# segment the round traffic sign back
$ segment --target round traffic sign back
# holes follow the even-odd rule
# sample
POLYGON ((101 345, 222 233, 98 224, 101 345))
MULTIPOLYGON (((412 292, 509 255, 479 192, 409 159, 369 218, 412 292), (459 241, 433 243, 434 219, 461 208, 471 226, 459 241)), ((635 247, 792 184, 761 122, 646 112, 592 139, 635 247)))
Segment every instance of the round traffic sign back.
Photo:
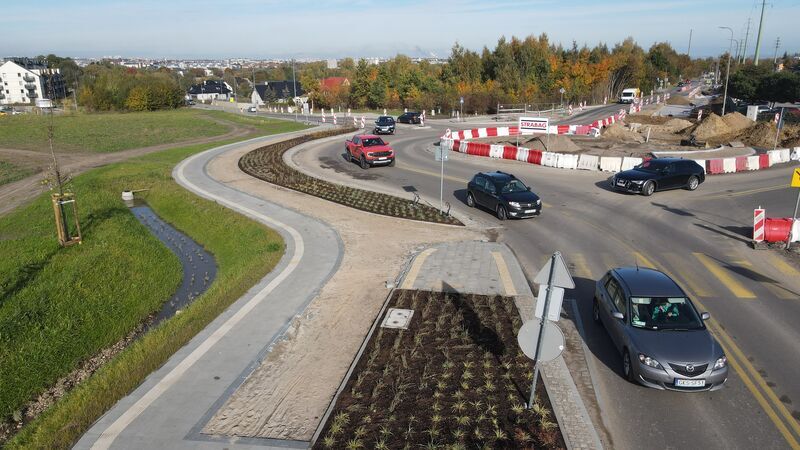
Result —
MULTIPOLYGON (((563 334, 559 327, 555 323, 547 321, 545 324, 542 349, 540 355, 540 361, 550 361, 557 358, 562 352, 565 346, 565 342, 563 334)), ((521 349, 525 355, 534 360, 537 346, 537 341, 539 334, 540 324, 540 320, 532 320, 525 323, 520 329, 518 335, 518 342, 521 349)))

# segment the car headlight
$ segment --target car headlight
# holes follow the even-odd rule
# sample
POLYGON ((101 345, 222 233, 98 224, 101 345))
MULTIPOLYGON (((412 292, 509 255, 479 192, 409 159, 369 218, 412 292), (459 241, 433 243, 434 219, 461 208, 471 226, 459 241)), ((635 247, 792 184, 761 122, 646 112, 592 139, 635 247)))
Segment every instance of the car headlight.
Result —
POLYGON ((656 360, 646 355, 639 353, 638 357, 641 363, 653 368, 658 369, 662 369, 662 367, 660 363, 656 360))
POLYGON ((643 184, 645 180, 630 180, 631 183, 639 185, 643 184))
POLYGON ((521 208, 520 204, 517 202, 509 202, 509 206, 513 207, 511 208, 519 209, 521 208))
POLYGON ((541 199, 537 199, 537 205, 541 205, 542 203, 541 199))
POLYGON ((718 370, 726 367, 727 365, 727 359, 725 355, 724 355, 719 358, 716 361, 714 365, 712 370, 718 370))

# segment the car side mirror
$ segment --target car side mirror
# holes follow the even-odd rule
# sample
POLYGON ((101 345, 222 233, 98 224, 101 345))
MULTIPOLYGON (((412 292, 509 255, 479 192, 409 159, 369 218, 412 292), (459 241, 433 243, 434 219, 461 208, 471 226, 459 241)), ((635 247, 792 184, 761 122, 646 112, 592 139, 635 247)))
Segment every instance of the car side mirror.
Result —
POLYGON ((711 317, 709 312, 705 312, 701 313, 701 320, 706 321, 710 319, 710 317, 711 317))
POLYGON ((526 186, 526 190, 529 191, 531 191, 531 187, 530 186, 526 186))
POLYGON ((620 312, 613 312, 612 315, 613 318, 620 320, 624 320, 624 314, 623 314, 620 312))
POLYGON ((388 141, 384 141, 384 145, 388 146, 389 144, 389 142, 388 141))

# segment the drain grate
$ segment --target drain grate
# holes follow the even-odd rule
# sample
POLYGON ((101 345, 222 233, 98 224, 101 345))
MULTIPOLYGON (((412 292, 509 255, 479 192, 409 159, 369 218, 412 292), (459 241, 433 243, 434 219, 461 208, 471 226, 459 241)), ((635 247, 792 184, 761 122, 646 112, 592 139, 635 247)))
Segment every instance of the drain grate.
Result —
POLYGON ((403 329, 408 329, 414 311, 410 309, 405 309, 389 308, 385 318, 381 325, 382 328, 403 329))

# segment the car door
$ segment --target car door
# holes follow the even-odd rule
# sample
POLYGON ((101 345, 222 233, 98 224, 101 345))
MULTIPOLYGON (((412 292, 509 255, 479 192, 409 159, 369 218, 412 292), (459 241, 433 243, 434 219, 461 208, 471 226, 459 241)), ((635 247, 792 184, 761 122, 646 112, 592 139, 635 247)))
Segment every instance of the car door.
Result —
POLYGON ((488 180, 481 176, 477 176, 475 180, 475 188, 473 193, 476 204, 483 206, 486 206, 488 199, 488 195, 486 192, 486 184, 488 180))
MULTIPOLYGON (((661 175, 661 180, 659 183, 660 188, 665 189, 671 189, 685 185, 686 181, 682 179, 681 171, 678 170, 677 163, 674 162, 669 164, 663 169, 661 175)), ((688 180, 688 177, 685 178, 688 180)))
POLYGON ((351 154, 356 158, 360 158, 360 154, 361 141, 360 137, 356 136, 355 136, 352 141, 351 154))
POLYGON ((484 205, 487 208, 493 211, 496 211, 498 203, 498 192, 495 184, 490 178, 485 178, 485 187, 486 199, 484 205))
POLYGON ((606 287, 608 295, 607 302, 608 309, 607 314, 608 319, 606 325, 610 336, 616 348, 621 352, 624 342, 623 336, 625 331, 625 325, 628 319, 627 314, 627 304, 624 291, 615 277, 610 277, 606 287), (622 313, 624 318, 620 320, 613 317, 614 312, 622 313))

